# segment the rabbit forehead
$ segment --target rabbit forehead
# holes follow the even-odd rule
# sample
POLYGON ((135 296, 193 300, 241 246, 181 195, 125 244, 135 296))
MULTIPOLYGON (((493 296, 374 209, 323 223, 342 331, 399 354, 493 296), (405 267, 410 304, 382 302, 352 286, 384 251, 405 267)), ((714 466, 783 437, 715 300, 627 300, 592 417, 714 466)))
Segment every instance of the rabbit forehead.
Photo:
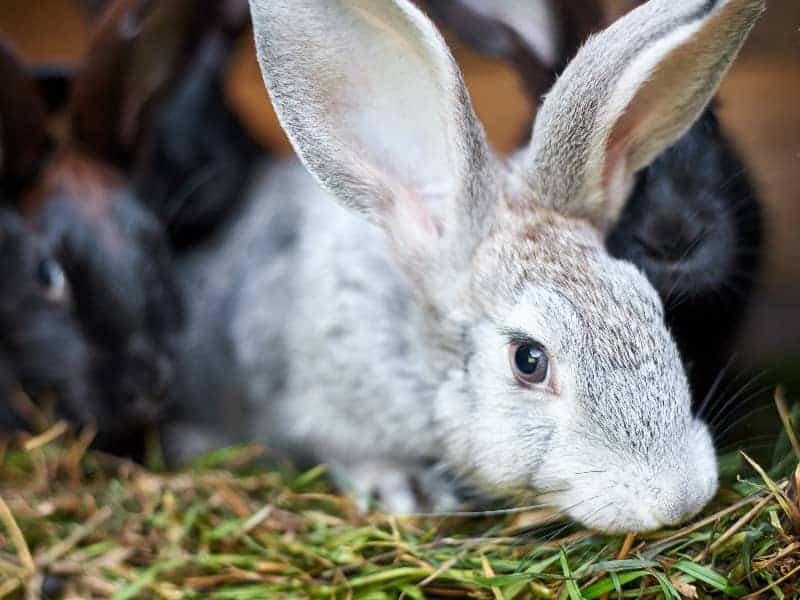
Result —
POLYGON ((476 286, 490 320, 499 329, 523 333, 540 342, 557 358, 570 363, 576 400, 594 412, 600 404, 629 405, 640 402, 646 397, 672 399, 681 415, 688 409, 688 389, 679 355, 664 322, 663 306, 653 287, 635 267, 607 255, 598 236, 578 221, 551 216, 524 223, 510 233, 507 228, 486 243, 476 259, 476 286))
POLYGON ((597 360, 602 358, 606 366, 616 369, 637 370, 654 357, 671 359, 673 343, 663 320, 663 310, 655 292, 647 280, 632 265, 599 254, 573 258, 571 262, 544 263, 540 256, 521 265, 520 279, 511 287, 514 295, 497 298, 492 310, 492 320, 503 328, 526 333, 555 351, 560 349, 574 360, 584 358, 597 360))
POLYGON ((584 321, 586 327, 592 329, 597 321, 617 321, 633 317, 656 329, 663 328, 663 307, 657 293, 644 276, 631 264, 610 257, 605 250, 602 238, 595 229, 584 222, 545 211, 539 213, 521 214, 507 210, 499 220, 499 225, 487 237, 476 252, 473 265, 474 282, 478 295, 484 299, 487 312, 500 316, 495 309, 499 306, 506 314, 513 305, 546 306, 555 310, 558 303, 564 304, 584 321))

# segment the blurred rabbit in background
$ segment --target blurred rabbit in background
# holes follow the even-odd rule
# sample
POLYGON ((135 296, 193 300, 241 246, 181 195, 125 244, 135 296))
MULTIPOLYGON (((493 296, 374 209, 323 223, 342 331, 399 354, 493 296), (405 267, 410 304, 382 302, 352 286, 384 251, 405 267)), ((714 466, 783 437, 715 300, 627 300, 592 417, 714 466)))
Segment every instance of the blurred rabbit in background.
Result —
MULTIPOLYGON (((156 4, 142 0, 95 3, 97 21, 87 55, 75 73, 45 65, 25 69, 8 47, 2 53, 0 108, 3 120, 2 156, 12 157, 3 165, 2 186, 6 198, 29 221, 27 225, 9 212, 9 239, 52 254, 52 264, 33 272, 33 280, 63 265, 64 300, 40 312, 23 297, 24 286, 2 298, 8 319, 0 323, 2 339, 14 344, 15 323, 26 322, 42 344, 26 353, 27 361, 64 365, 71 385, 61 385, 62 375, 27 377, 18 365, 3 359, 4 379, 19 381, 31 395, 39 388, 56 391, 59 413, 79 422, 94 422, 98 427, 99 446, 138 454, 142 429, 163 418, 168 387, 173 383, 178 337, 185 325, 184 304, 172 255, 209 235, 234 209, 259 150, 225 103, 222 77, 235 40, 248 21, 246 1, 173 0, 156 4), (66 112, 66 134, 48 125, 57 111, 66 112), (57 316, 71 322, 70 339, 51 323, 57 316), (71 360, 56 360, 55 354, 80 346, 84 350, 71 352, 71 360)), ((20 253, 7 252, 2 263, 8 278, 28 280, 31 269, 20 253)), ((19 425, 16 419, 0 417, 4 429, 19 425)), ((41 281, 35 291, 48 295, 41 281)))
POLYGON ((70 289, 65 276, 47 243, 43 240, 14 212, 0 207, 0 277, 4 282, 0 296, 0 414, 0 429, 17 429, 26 427, 26 419, 38 420, 24 407, 12 406, 13 400, 22 398, 19 392, 24 388, 33 397, 46 401, 57 396, 62 414, 72 419, 85 422, 93 417, 93 408, 87 405, 87 383, 90 365, 88 344, 74 313, 70 289))
POLYGON ((190 62, 168 98, 155 111, 152 127, 137 156, 134 180, 141 197, 166 225, 172 246, 178 252, 188 249, 212 235, 236 209, 243 196, 252 169, 264 152, 252 138, 229 106, 225 96, 224 79, 235 43, 250 21, 247 0, 228 0, 216 3, 216 17, 205 21, 203 30, 196 34, 199 40, 190 62))
POLYGON ((205 38, 200 33, 218 26, 208 13, 196 14, 202 2, 164 2, 153 8, 149 2, 124 0, 112 3, 100 16, 86 58, 76 72, 66 99, 67 131, 61 135, 48 125, 48 108, 59 108, 58 78, 42 77, 37 87, 35 68, 30 75, 6 45, 2 52, 0 115, 2 119, 3 197, 28 221, 28 226, 10 214, 5 216, 4 273, 13 280, 31 281, 29 286, 4 287, 2 305, 9 317, 1 323, 3 344, 16 348, 14 324, 26 323, 28 347, 36 331, 39 347, 25 352, 25 364, 6 361, 4 369, 33 396, 39 388, 59 391, 59 412, 77 421, 97 424, 99 445, 120 449, 161 415, 174 370, 176 337, 184 325, 184 310, 164 224, 152 209, 160 198, 143 196, 143 191, 161 184, 161 179, 184 177, 167 170, 148 178, 138 175, 138 166, 156 117, 184 73, 189 73, 207 59, 195 53, 205 38), (60 303, 48 302, 47 282, 36 281, 52 275, 63 279, 64 297, 60 303), (35 372, 36 363, 64 366, 69 384, 61 374, 35 372), (52 253, 52 261, 32 268, 35 251, 52 253), (37 293, 43 297, 41 311, 27 299, 37 293), (70 360, 59 360, 60 353, 69 354, 70 360))
MULTIPOLYGON (((620 220, 607 236, 607 247, 613 256, 631 261, 642 270, 662 297, 666 308, 666 319, 688 367, 696 408, 700 407, 731 357, 735 336, 746 317, 752 293, 760 274, 763 240, 761 207, 744 165, 723 132, 711 108, 670 148, 639 173, 620 220)), ((517 67, 531 97, 537 102, 564 66, 591 33, 596 32, 642 2, 631 0, 562 0, 555 2, 548 0, 426 0, 431 12, 478 52, 507 59, 517 67)), ((527 139, 528 131, 519 137, 521 143, 527 139)))

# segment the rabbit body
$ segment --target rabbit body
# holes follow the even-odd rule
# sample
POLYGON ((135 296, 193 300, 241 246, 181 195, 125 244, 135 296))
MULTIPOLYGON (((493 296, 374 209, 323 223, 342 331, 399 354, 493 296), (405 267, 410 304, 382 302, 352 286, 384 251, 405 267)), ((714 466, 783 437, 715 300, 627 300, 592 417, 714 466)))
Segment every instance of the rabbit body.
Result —
MULTIPOLYGON (((296 160, 267 164, 249 190, 241 213, 208 246, 188 254, 178 265, 184 277, 189 317, 192 323, 210 323, 210 327, 193 327, 184 340, 182 355, 187 358, 181 379, 191 381, 190 387, 176 386, 176 392, 189 399, 209 386, 224 386, 213 394, 223 401, 204 409, 216 412, 215 418, 230 424, 231 439, 262 440, 315 456, 326 455, 323 441, 307 446, 319 420, 334 422, 344 441, 364 443, 363 448, 353 448, 354 453, 379 446, 389 457, 398 443, 396 435, 355 435, 362 430, 365 413, 364 397, 378 399, 379 421, 390 429, 403 428, 403 421, 410 420, 407 428, 419 435, 430 430, 429 398, 435 388, 433 375, 422 351, 425 341, 413 323, 422 318, 415 310, 407 280, 394 262, 383 233, 333 202, 296 160), (283 430, 286 422, 297 423, 292 432, 283 430), (312 364, 313 378, 304 371, 312 364)), ((401 438, 402 444, 422 451, 422 439, 401 438)), ((209 415, 201 414, 198 422, 208 421, 209 415)))
POLYGON ((538 115, 530 147, 503 161, 490 150, 451 56, 434 26, 406 0, 296 3, 251 1, 261 71, 276 110, 302 162, 273 163, 254 184, 239 211, 217 236, 181 262, 194 330, 184 337, 178 378, 192 383, 175 386, 183 421, 167 432, 167 447, 186 448, 206 434, 213 440, 255 440, 328 465, 341 483, 358 493, 376 495, 394 511, 414 510, 422 496, 435 505, 451 499, 452 482, 428 475, 437 463, 486 492, 521 502, 537 494, 582 523, 607 531, 648 530, 695 514, 717 489, 715 454, 707 427, 692 415, 688 383, 657 292, 633 264, 612 258, 605 249, 605 231, 616 222, 637 174, 697 118, 763 6, 756 0, 725 0, 715 3, 652 1, 591 41, 560 78, 538 115), (686 43, 697 52, 677 51, 686 43))

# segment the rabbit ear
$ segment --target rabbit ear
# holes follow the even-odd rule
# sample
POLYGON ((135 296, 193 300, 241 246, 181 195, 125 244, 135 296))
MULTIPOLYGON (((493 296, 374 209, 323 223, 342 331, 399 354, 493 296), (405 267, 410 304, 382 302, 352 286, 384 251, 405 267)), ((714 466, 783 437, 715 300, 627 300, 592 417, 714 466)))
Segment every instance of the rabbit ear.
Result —
POLYGON ((35 86, 12 49, 4 40, 0 39, 0 180, 3 188, 14 187, 25 183, 35 175, 37 168, 48 149, 50 140, 45 127, 46 121, 46 112, 44 103, 35 86))
POLYGON ((264 80, 281 123, 306 167, 339 202, 383 226, 400 247, 429 256, 441 253, 442 237, 453 241, 447 251, 469 253, 484 220, 488 202, 478 189, 492 175, 483 173, 491 162, 483 128, 476 118, 461 76, 444 42, 432 23, 407 0, 309 0, 300 4, 292 0, 251 0, 257 52, 264 80))
POLYGON ((147 127, 155 105, 168 95, 179 75, 186 68, 194 51, 206 32, 216 24, 219 3, 212 0, 115 0, 104 7, 94 30, 88 52, 74 82, 71 101, 73 138, 88 150, 118 162, 125 162, 130 159, 147 127))
POLYGON ((428 0, 427 4, 434 15, 480 53, 516 60, 520 45, 530 57, 549 70, 555 68, 561 55, 561 34, 559 22, 559 8, 554 0, 428 0))
POLYGON ((540 201, 571 215, 586 218, 605 229, 616 219, 633 182, 634 175, 685 132, 707 104, 764 7, 764 0, 652 0, 623 17, 584 46, 556 83, 538 113, 530 146, 524 158, 524 170, 540 201))

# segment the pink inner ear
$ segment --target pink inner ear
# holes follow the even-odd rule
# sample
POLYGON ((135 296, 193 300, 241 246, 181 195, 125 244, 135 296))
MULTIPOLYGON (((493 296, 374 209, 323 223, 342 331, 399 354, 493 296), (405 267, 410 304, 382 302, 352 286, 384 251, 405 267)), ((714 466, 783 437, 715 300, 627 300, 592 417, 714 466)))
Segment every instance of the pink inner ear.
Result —
POLYGON ((614 177, 616 168, 618 167, 621 160, 624 160, 625 153, 629 144, 628 140, 630 135, 629 131, 619 135, 615 130, 609 138, 606 146, 605 159, 602 175, 602 186, 603 190, 608 190, 614 177))
POLYGON ((640 90, 627 109, 614 125, 606 144, 606 149, 602 175, 602 185, 604 190, 608 190, 613 181, 619 177, 618 168, 625 168, 631 156, 635 152, 637 143, 637 133, 647 126, 646 120, 650 114, 650 104, 646 87, 640 90))
POLYGON ((444 203, 444 196, 424 199, 417 193, 404 189, 394 197, 394 207, 392 219, 394 222, 389 224, 391 229, 404 238, 422 237, 428 239, 440 238, 445 231, 441 219, 437 219, 425 205, 426 201, 430 204, 438 202, 444 203))

